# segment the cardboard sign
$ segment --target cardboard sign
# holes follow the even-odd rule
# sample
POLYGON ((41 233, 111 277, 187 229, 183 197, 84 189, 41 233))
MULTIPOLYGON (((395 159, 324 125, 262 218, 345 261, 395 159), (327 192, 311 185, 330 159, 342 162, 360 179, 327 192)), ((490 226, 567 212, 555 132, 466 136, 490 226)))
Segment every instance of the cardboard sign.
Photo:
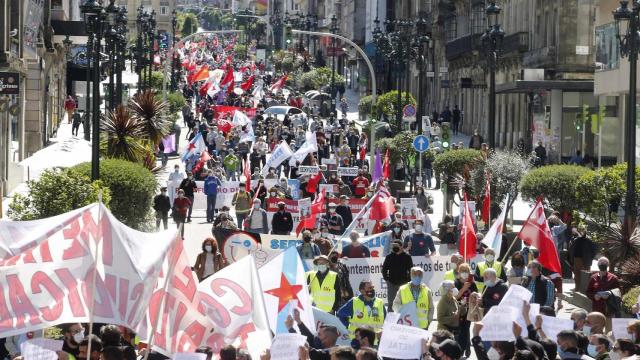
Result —
POLYGON ((409 326, 394 324, 388 322, 384 324, 380 341, 378 353, 379 357, 384 357, 396 359, 419 359, 421 356, 423 339, 428 340, 430 336, 428 331, 418 328, 409 326))
POLYGON ((319 166, 299 166, 298 169, 297 173, 300 175, 314 175, 318 173, 320 171, 319 166))
POLYGON ((616 340, 619 339, 631 339, 631 334, 628 333, 627 328, 629 324, 636 320, 635 319, 629 318, 612 318, 612 330, 613 336, 616 340))
POLYGON ((297 359, 299 356, 299 347, 304 345, 306 341, 306 337, 302 335, 295 333, 289 333, 287 334, 277 334, 274 338, 272 343, 270 352, 271 360, 286 360, 297 359))
POLYGON ((337 171, 338 176, 356 177, 358 174, 359 168, 357 167, 339 167, 338 166, 337 171))
POLYGON ((557 335, 561 331, 569 329, 573 329, 574 324, 572 320, 553 317, 548 316, 544 315, 540 315, 542 318, 542 323, 541 327, 545 334, 547 338, 556 341, 557 335))
POLYGON ((509 306, 493 306, 482 320, 483 326, 479 334, 483 341, 514 341, 515 337, 513 333, 513 321, 517 315, 517 309, 509 306))

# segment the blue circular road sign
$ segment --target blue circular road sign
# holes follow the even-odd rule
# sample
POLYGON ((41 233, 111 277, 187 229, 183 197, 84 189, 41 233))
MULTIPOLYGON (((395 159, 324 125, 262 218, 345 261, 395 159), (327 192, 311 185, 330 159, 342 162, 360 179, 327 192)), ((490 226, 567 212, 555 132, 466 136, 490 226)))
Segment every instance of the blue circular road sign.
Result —
POLYGON ((426 151, 429 147, 429 139, 427 136, 423 135, 420 135, 416 136, 413 142, 413 146, 417 151, 422 153, 422 152, 426 151))

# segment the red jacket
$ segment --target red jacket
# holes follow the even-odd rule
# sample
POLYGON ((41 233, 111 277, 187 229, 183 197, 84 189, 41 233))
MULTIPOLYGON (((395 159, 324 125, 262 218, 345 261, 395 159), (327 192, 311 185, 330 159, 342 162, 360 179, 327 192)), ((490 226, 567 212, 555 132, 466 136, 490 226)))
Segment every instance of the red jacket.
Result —
POLYGON ((190 199, 186 197, 181 198, 177 196, 174 200, 173 207, 173 211, 175 212, 179 215, 183 217, 186 217, 191 203, 190 199))
POLYGON ((354 179, 352 183, 354 187, 354 194, 357 196, 363 196, 366 194, 368 186, 369 186, 369 181, 363 176, 359 176, 354 179))
POLYGON ((599 271, 591 276, 587 288, 586 293, 588 298, 592 300, 592 311, 596 312, 600 312, 604 314, 604 315, 608 315, 606 311, 607 309, 606 303, 606 299, 601 298, 598 300, 595 299, 595 295, 600 291, 607 291, 619 288, 619 283, 618 278, 613 274, 608 271, 605 277, 601 277, 599 271))

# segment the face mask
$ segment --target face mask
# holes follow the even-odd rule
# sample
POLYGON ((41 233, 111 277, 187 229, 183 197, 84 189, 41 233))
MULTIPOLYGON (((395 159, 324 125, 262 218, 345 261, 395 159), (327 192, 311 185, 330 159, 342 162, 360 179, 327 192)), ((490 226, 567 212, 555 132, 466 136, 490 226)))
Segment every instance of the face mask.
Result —
POLYGON ((179 171, 179 169, 175 169, 174 172, 178 173, 179 171))
POLYGON ((589 326, 585 326, 587 325, 583 326, 583 330, 582 330, 585 336, 589 336, 591 333, 592 328, 589 326))
POLYGON ((620 360, 621 358, 621 354, 620 356, 619 352, 611 351, 610 353, 609 351, 609 356, 610 360, 620 360))
POLYGON ((277 208, 281 211, 284 211, 285 209, 285 207, 284 206, 277 208))
POLYGON ((190 181, 192 179, 192 175, 189 175, 188 178, 190 181))
POLYGON ((608 267, 608 265, 604 264, 599 264, 598 267, 600 271, 605 272, 607 271, 608 267))
POLYGON ((395 233, 399 233, 401 229, 399 228, 395 228, 393 229, 395 233))
POLYGON ((453 287, 450 291, 455 298, 459 293, 459 290, 457 288, 453 287))
POLYGON ((411 284, 415 286, 421 285, 422 277, 416 276, 412 276, 411 279, 411 284))
POLYGON ((84 336, 84 331, 82 331, 73 335, 73 339, 75 343, 79 344, 84 340, 85 334, 84 336))
POLYGON ((213 249, 211 245, 207 245, 206 244, 205 249, 207 252, 212 252, 212 248, 213 249))
POLYGON ((275 192, 271 192, 270 194, 273 198, 274 196, 275 198, 276 194, 275 192))
POLYGON ((557 354, 561 359, 565 359, 567 355, 565 351, 561 349, 560 345, 557 345, 557 354))
POLYGON ((351 340, 351 347, 357 350, 358 349, 360 348, 360 341, 358 339, 355 339, 351 340))
POLYGON ((331 208, 330 210, 329 208, 329 212, 332 214, 335 214, 336 213, 336 209, 335 208, 331 208))
POLYGON ((500 355, 498 352, 495 348, 491 347, 487 353, 487 357, 491 360, 498 360, 500 359, 500 355))
POLYGON ((485 258, 485 260, 489 262, 493 262, 495 257, 493 256, 495 255, 486 255, 485 258))
POLYGON ((394 253, 395 251, 396 253, 400 251, 400 246, 393 246, 392 248, 394 253))
POLYGON ((525 273, 525 276, 531 277, 532 275, 531 271, 528 267, 525 273))
POLYGON ((461 274, 460 272, 460 279, 464 280, 465 282, 468 279, 469 275, 470 274, 466 272, 462 272, 461 274))
POLYGON ((257 209, 256 210, 260 208, 260 205, 258 204, 254 204, 253 207, 253 209, 257 209))
POLYGON ((303 236, 303 241, 307 243, 311 241, 311 237, 307 236, 305 236, 304 238, 303 236))
POLYGON ((596 357, 598 353, 596 345, 589 344, 587 348, 587 351, 588 355, 594 358, 596 357))
POLYGON ((327 265, 325 264, 320 264, 322 265, 317 265, 316 268, 319 272, 323 273, 327 271, 327 265))
POLYGON ((418 224, 416 226, 415 224, 415 229, 417 232, 421 232, 423 227, 422 225, 418 224))

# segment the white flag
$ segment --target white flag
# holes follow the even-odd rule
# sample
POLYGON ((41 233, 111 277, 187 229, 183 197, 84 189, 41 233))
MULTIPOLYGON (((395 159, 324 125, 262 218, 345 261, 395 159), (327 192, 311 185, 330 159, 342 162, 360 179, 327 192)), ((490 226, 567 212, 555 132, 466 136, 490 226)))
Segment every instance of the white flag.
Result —
POLYGON ((250 120, 244 112, 237 110, 234 113, 233 119, 232 121, 232 125, 237 126, 244 126, 250 123, 251 122, 250 120))
POLYGON ((500 215, 495 221, 481 242, 488 247, 494 250, 496 254, 500 255, 502 240, 502 234, 504 225, 506 218, 507 206, 509 202, 509 194, 502 208, 502 211, 500 215))
POLYGON ((289 161, 289 166, 295 166, 297 162, 301 163, 306 157, 309 153, 316 152, 318 151, 316 134, 308 131, 306 133, 306 140, 304 144, 293 154, 289 161))
POLYGON ((268 172, 269 168, 277 168, 280 164, 293 155, 293 153, 286 141, 281 141, 281 143, 275 148, 270 157, 261 172, 265 176, 268 172))

